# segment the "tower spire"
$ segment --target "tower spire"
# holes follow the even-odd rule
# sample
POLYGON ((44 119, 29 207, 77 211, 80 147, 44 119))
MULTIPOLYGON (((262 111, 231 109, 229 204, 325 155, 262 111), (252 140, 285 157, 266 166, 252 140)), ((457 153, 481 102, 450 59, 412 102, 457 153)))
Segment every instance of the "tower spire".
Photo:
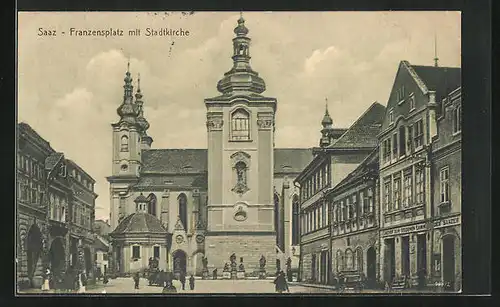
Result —
POLYGON ((265 91, 265 85, 264 80, 250 67, 250 53, 249 49, 251 40, 247 35, 249 31, 245 24, 245 20, 242 15, 242 11, 240 11, 240 17, 237 21, 237 26, 233 29, 236 35, 233 39, 233 66, 231 70, 225 73, 223 78, 218 82, 217 89, 222 93, 226 94, 237 91, 253 92, 259 94, 265 91))
POLYGON ((130 60, 127 63, 127 70, 125 74, 123 89, 124 87, 124 93, 123 102, 117 110, 118 114, 122 119, 126 117, 129 118, 134 118, 137 114, 137 108, 135 104, 134 106, 132 93, 133 91, 133 87, 132 82, 133 80, 130 73, 130 60))
POLYGON ((434 66, 437 67, 438 67, 438 61, 439 59, 437 55, 437 35, 435 32, 434 39, 434 66))

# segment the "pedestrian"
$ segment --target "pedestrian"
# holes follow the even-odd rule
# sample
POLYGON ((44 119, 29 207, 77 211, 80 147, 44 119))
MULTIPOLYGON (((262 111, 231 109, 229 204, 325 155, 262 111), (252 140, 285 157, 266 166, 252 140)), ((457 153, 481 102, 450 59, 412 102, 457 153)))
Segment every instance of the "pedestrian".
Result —
POLYGON ((194 290, 195 283, 195 279, 192 273, 191 276, 189 279, 190 290, 194 290))
POLYGON ((134 275, 133 279, 134 281, 134 289, 139 289, 139 285, 140 277, 139 272, 136 272, 134 275))
POLYGON ((182 290, 185 290, 185 287, 186 277, 184 272, 181 272, 180 277, 180 281, 182 285, 182 290))
POLYGON ((49 291, 50 289, 49 281, 51 272, 50 271, 47 267, 43 275, 43 277, 42 291, 49 291))
POLYGON ((281 293, 284 291, 290 292, 288 286, 284 272, 280 270, 277 275, 274 281, 275 285, 275 291, 279 293, 281 293))
POLYGON ((108 277, 106 273, 106 271, 103 276, 103 284, 106 285, 109 281, 108 277))
POLYGON ((162 291, 162 293, 176 293, 177 291, 174 285, 173 284, 171 279, 167 280, 164 287, 162 291))
POLYGON ((216 280, 217 278, 217 269, 216 267, 213 271, 213 280, 216 280))

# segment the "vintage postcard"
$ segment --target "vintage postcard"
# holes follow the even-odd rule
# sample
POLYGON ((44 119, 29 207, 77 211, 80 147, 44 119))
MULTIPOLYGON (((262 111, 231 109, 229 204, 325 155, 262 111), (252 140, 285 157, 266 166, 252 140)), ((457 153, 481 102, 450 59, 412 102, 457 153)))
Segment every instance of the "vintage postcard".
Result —
POLYGON ((461 177, 462 172, 461 43, 461 13, 456 11, 286 12, 160 12, 18 12, 16 227, 16 282, 18 295, 39 294, 221 294, 250 293, 343 294, 460 293, 462 289, 461 177))

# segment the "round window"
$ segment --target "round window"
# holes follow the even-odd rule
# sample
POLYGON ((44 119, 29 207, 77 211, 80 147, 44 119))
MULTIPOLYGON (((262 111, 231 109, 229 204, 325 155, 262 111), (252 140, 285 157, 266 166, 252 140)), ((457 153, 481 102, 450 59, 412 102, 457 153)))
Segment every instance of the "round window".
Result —
POLYGON ((128 169, 128 165, 124 164, 121 166, 121 168, 124 172, 125 171, 128 169))

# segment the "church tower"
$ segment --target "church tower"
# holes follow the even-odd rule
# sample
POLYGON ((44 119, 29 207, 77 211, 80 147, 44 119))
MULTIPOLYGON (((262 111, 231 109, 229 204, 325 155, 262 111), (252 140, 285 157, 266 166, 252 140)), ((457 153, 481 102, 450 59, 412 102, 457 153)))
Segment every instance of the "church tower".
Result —
POLYGON ((250 39, 247 35, 249 31, 245 25, 245 20, 241 16, 234 31, 236 35, 233 39, 233 66, 216 85, 221 95, 204 100, 207 110, 208 150, 208 177, 207 232, 205 244, 205 253, 211 266, 222 267, 229 259, 230 255, 235 254, 238 260, 243 256, 246 272, 258 271, 260 255, 265 256, 270 265, 276 257, 276 230, 274 226, 273 181, 274 123, 277 102, 276 98, 265 97, 261 94, 266 90, 264 80, 250 66, 250 39))
POLYGON ((151 144, 152 140, 146 133, 149 125, 143 116, 142 103, 142 95, 139 84, 136 96, 136 101, 134 102, 132 79, 129 69, 131 64, 128 63, 124 81, 124 93, 123 100, 117 111, 119 118, 118 122, 111 124, 112 128, 112 175, 107 178, 110 185, 110 220, 111 228, 114 229, 125 216, 135 212, 135 204, 127 202, 129 190, 129 186, 138 181, 141 164, 141 149, 148 149, 151 144))

